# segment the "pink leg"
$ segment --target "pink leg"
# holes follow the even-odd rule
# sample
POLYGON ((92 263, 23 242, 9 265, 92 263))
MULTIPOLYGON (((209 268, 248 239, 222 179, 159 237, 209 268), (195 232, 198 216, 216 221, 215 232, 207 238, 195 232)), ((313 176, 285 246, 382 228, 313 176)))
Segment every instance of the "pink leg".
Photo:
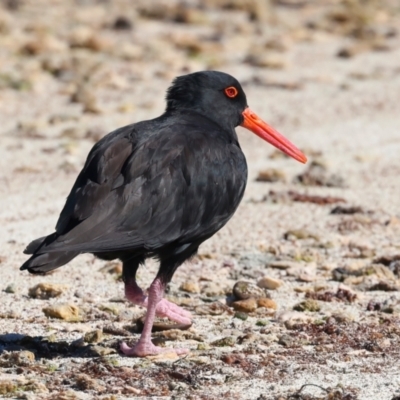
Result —
MULTIPOLYGON (((151 341, 151 332, 158 305, 162 299, 164 290, 164 286, 160 279, 156 278, 150 286, 147 304, 147 312, 143 330, 140 338, 137 344, 132 349, 124 343, 121 344, 120 348, 123 353, 129 356, 137 356, 141 357, 145 356, 154 355, 161 353, 170 352, 172 349, 157 347, 151 341)), ((177 354, 179 355, 187 353, 188 349, 173 349, 177 354)))
MULTIPOLYGON (((191 324, 191 314, 177 305, 165 299, 161 299, 157 305, 156 310, 156 315, 160 317, 165 317, 169 319, 178 323, 187 325, 191 324)), ((128 300, 129 300, 135 304, 145 307, 148 307, 148 297, 144 293, 142 289, 138 286, 135 280, 131 280, 125 284, 125 294, 128 300)))

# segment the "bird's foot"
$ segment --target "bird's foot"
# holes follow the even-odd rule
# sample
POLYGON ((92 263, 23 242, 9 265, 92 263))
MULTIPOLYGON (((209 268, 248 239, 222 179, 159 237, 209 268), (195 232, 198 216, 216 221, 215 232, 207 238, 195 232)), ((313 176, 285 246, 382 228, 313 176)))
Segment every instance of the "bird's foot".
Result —
MULTIPOLYGON (((165 317, 180 324, 190 325, 192 316, 190 312, 187 311, 175 304, 163 298, 157 305, 156 310, 156 316, 163 318, 165 317)), ((147 308, 148 304, 148 298, 139 287, 135 284, 127 285, 125 291, 127 299, 133 303, 143 307, 147 308)))
POLYGON ((179 306, 163 298, 157 305, 156 311, 156 315, 163 318, 165 317, 180 324, 189 325, 191 324, 191 318, 192 316, 190 312, 185 310, 179 306))
POLYGON ((120 349, 122 353, 128 356, 138 357, 153 356, 163 353, 170 353, 175 352, 178 356, 186 354, 190 351, 184 348, 173 348, 175 349, 167 348, 163 348, 156 346, 150 341, 140 341, 133 346, 134 347, 129 347, 124 341, 120 345, 120 349))

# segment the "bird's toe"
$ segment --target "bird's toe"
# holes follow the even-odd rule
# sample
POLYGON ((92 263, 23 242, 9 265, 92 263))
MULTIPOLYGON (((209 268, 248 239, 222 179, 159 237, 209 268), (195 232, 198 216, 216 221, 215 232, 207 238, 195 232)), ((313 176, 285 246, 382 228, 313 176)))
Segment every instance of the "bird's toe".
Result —
POLYGON ((121 352, 127 356, 136 357, 140 357, 153 356, 164 353, 176 353, 179 357, 179 355, 183 355, 189 353, 189 349, 181 348, 163 348, 156 346, 151 342, 143 342, 139 341, 134 347, 130 347, 124 342, 120 343, 120 348, 121 352))
POLYGON ((187 311, 175 304, 164 299, 157 304, 156 312, 157 316, 161 317, 165 317, 180 324, 189 325, 191 324, 191 313, 187 311))

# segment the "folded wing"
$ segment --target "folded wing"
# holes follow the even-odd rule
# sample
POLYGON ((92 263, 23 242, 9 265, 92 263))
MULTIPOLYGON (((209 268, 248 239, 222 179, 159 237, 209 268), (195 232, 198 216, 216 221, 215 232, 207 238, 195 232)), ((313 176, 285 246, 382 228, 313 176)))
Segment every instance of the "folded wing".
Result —
POLYGON ((167 128, 141 141, 132 141, 132 135, 118 134, 98 143, 92 150, 83 169, 71 191, 56 227, 57 239, 48 245, 41 248, 39 252, 73 251, 78 252, 103 252, 142 249, 148 251, 155 251, 170 243, 183 244, 211 236, 227 222, 235 210, 242 196, 246 179, 245 166, 236 164, 245 162, 237 146, 215 141, 210 143, 207 133, 191 128, 189 134, 175 126, 167 128))

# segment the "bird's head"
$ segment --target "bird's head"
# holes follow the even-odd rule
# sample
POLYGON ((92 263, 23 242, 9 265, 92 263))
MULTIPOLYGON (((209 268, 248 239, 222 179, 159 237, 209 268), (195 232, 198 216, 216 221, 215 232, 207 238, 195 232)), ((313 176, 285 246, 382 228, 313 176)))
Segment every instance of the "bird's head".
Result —
POLYGON ((223 127, 232 129, 240 125, 248 129, 257 135, 293 158, 303 163, 307 161, 306 157, 300 150, 284 137, 260 118, 248 107, 246 96, 239 82, 233 77, 226 73, 215 71, 203 71, 177 77, 173 82, 167 93, 167 111, 171 111, 183 109, 189 109, 194 110, 204 115, 213 120, 223 127))

